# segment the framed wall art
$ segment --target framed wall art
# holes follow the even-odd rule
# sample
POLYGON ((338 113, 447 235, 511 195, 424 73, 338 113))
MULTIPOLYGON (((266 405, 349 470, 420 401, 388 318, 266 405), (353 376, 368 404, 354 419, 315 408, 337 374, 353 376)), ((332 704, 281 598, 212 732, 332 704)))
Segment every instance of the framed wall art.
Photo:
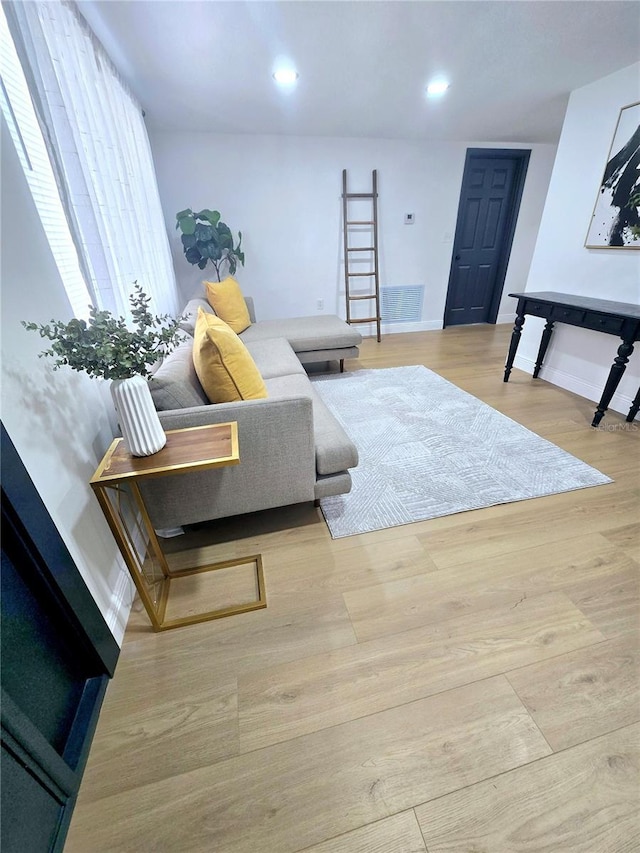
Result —
POLYGON ((585 244, 586 248, 623 248, 640 249, 640 101, 623 107, 620 112, 595 204, 585 244))

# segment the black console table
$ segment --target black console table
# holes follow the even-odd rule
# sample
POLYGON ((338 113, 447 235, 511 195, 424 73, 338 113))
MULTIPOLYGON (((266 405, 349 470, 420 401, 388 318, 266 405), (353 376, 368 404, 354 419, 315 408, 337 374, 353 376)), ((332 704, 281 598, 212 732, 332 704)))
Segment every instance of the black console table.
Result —
MULTIPOLYGON (((505 367, 504 382, 508 381, 518 346, 526 314, 546 319, 534 371, 533 378, 537 378, 556 322, 563 323, 621 337, 623 343, 619 346, 592 423, 595 428, 602 419, 624 372, 635 343, 640 339, 640 305, 631 304, 556 292, 509 293, 518 300, 517 313, 505 367)), ((640 396, 640 389, 632 404, 627 420, 632 421, 638 411, 640 396)))

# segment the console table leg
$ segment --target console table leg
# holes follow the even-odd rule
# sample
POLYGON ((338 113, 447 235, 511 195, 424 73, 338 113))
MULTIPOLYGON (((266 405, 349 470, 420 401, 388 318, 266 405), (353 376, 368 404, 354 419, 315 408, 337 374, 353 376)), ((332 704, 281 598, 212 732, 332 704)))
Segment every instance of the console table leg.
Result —
POLYGON ((592 422, 592 427, 597 427, 604 416, 605 413, 625 370, 630 356, 633 352, 633 343, 624 340, 619 347, 608 377, 602 396, 592 422))
POLYGON ((524 314, 517 314, 514 327, 511 338, 507 360, 505 365, 504 382, 508 382, 521 335, 521 331, 525 320, 524 314))
POLYGON ((553 321, 548 320, 543 331, 540 345, 534 370, 533 374, 533 378, 537 378, 543 363, 544 357, 550 341, 554 327, 553 321))
POLYGON ((632 422, 640 409, 640 387, 633 401, 630 409, 626 419, 627 422, 632 422))

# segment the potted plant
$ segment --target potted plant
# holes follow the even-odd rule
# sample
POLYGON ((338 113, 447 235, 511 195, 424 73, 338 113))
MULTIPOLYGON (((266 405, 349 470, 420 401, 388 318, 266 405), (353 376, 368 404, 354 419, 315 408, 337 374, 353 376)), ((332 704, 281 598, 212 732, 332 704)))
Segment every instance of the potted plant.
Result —
POLYGON ((181 340, 180 322, 182 318, 173 319, 167 315, 154 316, 149 309, 150 300, 139 285, 134 282, 134 292, 130 296, 134 328, 130 329, 123 317, 116 318, 107 310, 99 310, 91 306, 89 321, 73 318, 69 323, 53 320, 48 324, 21 321, 26 330, 38 332, 41 337, 52 341, 52 346, 39 355, 54 358, 54 371, 65 365, 77 371, 84 371, 92 378, 111 380, 111 392, 124 438, 131 453, 137 456, 148 456, 160 450, 166 444, 166 438, 153 403, 147 382, 154 364, 174 349, 181 340))
POLYGON ((176 214, 176 228, 181 230, 181 238, 184 254, 188 262, 203 270, 209 262, 214 266, 219 282, 221 278, 221 271, 226 263, 228 267, 228 274, 234 276, 238 263, 244 265, 245 253, 241 250, 242 232, 238 232, 238 241, 235 247, 233 235, 226 223, 222 222, 218 211, 206 209, 196 212, 190 209, 186 209, 176 214))

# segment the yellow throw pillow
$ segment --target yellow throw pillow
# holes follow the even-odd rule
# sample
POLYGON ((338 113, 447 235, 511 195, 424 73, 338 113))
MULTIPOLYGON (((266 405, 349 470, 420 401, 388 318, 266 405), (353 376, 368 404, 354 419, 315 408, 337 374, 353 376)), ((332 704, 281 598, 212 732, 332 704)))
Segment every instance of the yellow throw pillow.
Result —
POLYGON ((199 308, 194 334, 193 355, 194 366, 199 380, 207 396, 211 403, 231 402, 249 399, 267 398, 267 392, 263 379, 246 347, 236 334, 223 320, 199 308))
POLYGON ((218 282, 204 281, 208 301, 216 313, 218 317, 228 324, 235 333, 239 334, 251 325, 249 313, 239 285, 233 277, 228 277, 222 281, 218 282))

